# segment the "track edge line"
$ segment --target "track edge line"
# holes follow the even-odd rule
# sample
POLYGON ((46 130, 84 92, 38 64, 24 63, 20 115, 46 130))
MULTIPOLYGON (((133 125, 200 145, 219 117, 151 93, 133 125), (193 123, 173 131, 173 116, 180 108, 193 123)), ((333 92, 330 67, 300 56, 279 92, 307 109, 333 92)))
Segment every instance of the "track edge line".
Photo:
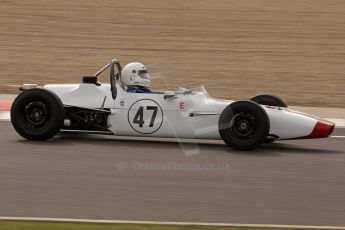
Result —
POLYGON ((155 225, 164 225, 187 226, 199 226, 222 227, 247 227, 252 228, 250 227, 267 228, 280 228, 285 229, 283 228, 306 229, 327 229, 332 230, 345 229, 345 226, 324 226, 302 225, 287 225, 265 224, 250 224, 228 223, 213 223, 191 222, 179 222, 157 221, 140 221, 118 220, 92 219, 84 219, 62 218, 57 218, 35 217, 20 217, 0 216, 0 221, 22 221, 45 222, 56 222, 75 223, 79 223, 102 224, 132 224, 155 225))

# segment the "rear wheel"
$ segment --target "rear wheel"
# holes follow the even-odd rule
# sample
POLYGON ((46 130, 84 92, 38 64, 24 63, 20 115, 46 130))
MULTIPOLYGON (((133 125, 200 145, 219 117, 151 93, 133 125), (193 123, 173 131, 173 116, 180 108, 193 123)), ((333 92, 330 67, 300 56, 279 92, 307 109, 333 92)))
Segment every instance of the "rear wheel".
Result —
POLYGON ((57 134, 63 124, 64 114, 64 107, 61 101, 54 93, 44 89, 32 89, 25 91, 18 96, 13 103, 11 111, 11 118, 12 124, 15 129, 20 135, 29 140, 46 140, 51 138, 57 134))
POLYGON ((264 105, 274 106, 281 107, 288 107, 286 103, 280 98, 276 96, 270 95, 259 95, 254 97, 250 100, 259 104, 264 105))
POLYGON ((250 101, 238 101, 229 105, 222 113, 219 122, 219 129, 220 135, 225 143, 229 146, 237 150, 251 150, 256 148, 260 146, 266 139, 269 132, 270 126, 269 119, 264 109, 259 105, 254 102, 250 101))

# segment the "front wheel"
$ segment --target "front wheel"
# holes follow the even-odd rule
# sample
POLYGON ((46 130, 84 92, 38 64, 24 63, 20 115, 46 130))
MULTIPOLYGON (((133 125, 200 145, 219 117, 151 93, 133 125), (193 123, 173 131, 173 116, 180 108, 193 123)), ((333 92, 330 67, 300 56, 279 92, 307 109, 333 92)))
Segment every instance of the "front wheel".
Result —
POLYGON ((254 102, 250 101, 238 101, 229 105, 222 113, 219 120, 219 131, 220 135, 225 143, 229 146, 236 150, 252 150, 258 147, 263 143, 264 143, 269 133, 270 126, 269 119, 264 109, 259 105, 254 102))
POLYGON ((272 95, 259 95, 254 97, 250 100, 259 104, 264 105, 275 106, 279 107, 283 107, 287 108, 288 107, 286 103, 280 98, 276 96, 272 95))
POLYGON ((54 93, 44 89, 30 89, 18 95, 13 103, 11 111, 11 121, 13 126, 18 133, 23 137, 29 140, 43 141, 51 138, 55 136, 62 126, 64 117, 64 107, 61 101, 54 93))

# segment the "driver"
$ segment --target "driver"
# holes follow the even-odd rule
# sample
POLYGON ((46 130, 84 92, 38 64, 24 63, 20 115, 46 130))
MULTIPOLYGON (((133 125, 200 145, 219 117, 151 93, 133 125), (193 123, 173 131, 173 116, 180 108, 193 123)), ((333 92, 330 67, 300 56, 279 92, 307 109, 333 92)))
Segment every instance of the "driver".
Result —
POLYGON ((146 68, 142 63, 137 62, 133 62, 128 64, 122 69, 121 74, 121 80, 123 84, 126 91, 130 93, 144 93, 157 94, 161 94, 161 92, 156 92, 152 91, 149 89, 150 85, 150 81, 149 74, 146 68))

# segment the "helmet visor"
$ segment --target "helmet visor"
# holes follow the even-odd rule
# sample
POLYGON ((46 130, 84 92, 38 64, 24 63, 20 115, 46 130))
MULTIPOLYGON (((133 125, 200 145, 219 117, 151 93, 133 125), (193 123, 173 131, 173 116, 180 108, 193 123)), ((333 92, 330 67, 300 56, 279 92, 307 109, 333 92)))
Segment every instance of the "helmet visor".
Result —
POLYGON ((139 76, 143 79, 149 79, 149 75, 147 70, 139 70, 138 75, 139 73, 139 76))

